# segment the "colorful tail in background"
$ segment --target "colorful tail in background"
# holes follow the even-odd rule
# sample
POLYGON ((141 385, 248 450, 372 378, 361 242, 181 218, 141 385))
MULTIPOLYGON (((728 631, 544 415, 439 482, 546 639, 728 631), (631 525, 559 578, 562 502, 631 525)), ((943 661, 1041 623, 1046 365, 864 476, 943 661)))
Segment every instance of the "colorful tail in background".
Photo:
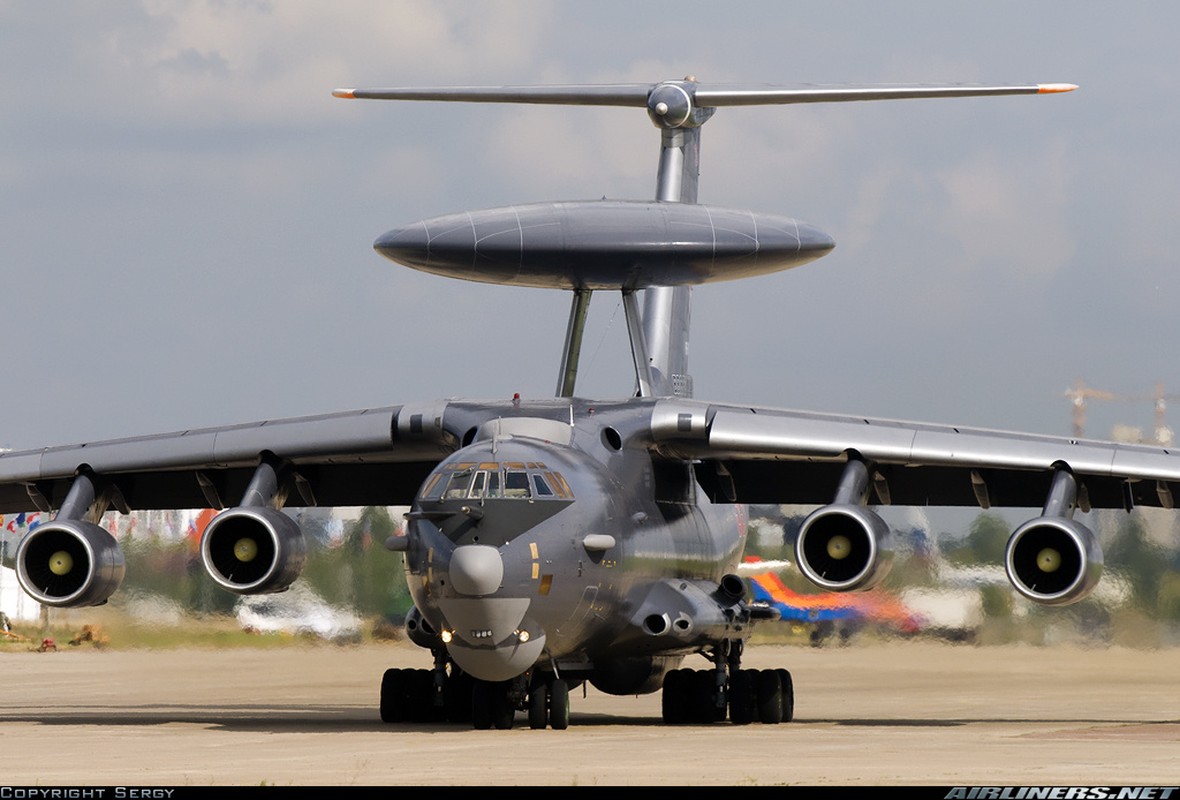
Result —
MULTIPOLYGON (((905 633, 917 632, 922 626, 922 619, 910 610, 897 598, 878 589, 854 593, 842 593, 826 592, 814 594, 801 594, 789 588, 775 572, 769 571, 750 575, 750 584, 754 600, 767 603, 780 610, 782 620, 811 623, 841 621, 874 623, 889 626, 905 633)), ((756 562, 758 558, 749 558, 747 562, 756 562)))

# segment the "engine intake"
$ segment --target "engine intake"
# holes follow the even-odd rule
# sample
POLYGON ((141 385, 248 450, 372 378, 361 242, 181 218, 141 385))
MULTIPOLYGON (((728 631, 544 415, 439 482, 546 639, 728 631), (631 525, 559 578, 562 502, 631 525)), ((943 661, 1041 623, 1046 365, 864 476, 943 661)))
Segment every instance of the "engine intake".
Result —
POLYGON ((870 590, 884 579, 892 565, 893 556, 892 537, 889 527, 877 514, 863 506, 837 503, 822 507, 809 515, 801 527, 795 546, 796 560, 800 569, 811 582, 830 591, 870 590))
POLYGON ((16 555, 17 578, 24 591, 40 603, 55 607, 79 607, 103 605, 118 588, 124 576, 125 564, 123 553, 116 540, 105 530, 93 523, 77 519, 59 519, 38 526, 20 541, 16 555))
POLYGON ((1009 579, 1017 591, 1028 599, 1047 605, 1063 605, 1080 601, 1089 595, 1095 587, 1103 571, 1103 556, 1094 534, 1087 528, 1074 520, 1062 517, 1042 516, 1029 521, 1017 528, 1010 538, 1006 550, 1006 569, 1009 579))
POLYGON ((222 512, 206 526, 201 545, 202 562, 213 580, 225 589, 240 594, 259 594, 280 592, 288 588, 300 574, 306 558, 307 546, 298 524, 290 517, 271 507, 239 507, 222 512))

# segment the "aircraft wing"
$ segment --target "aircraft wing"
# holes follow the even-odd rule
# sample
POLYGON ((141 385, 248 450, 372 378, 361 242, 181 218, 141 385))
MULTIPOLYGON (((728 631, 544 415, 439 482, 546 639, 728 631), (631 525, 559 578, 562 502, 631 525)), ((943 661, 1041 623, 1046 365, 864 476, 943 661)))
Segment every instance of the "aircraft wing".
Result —
POLYGON ((237 505, 262 458, 271 457, 290 465, 295 493, 289 505, 407 505, 431 468, 458 444, 437 427, 442 411, 434 407, 394 406, 260 422, 0 454, 0 513, 60 509, 77 473, 84 468, 111 481, 110 505, 120 509, 221 508, 237 505))
POLYGON ((1180 487, 1180 453, 1160 446, 1087 440, 957 426, 744 406, 658 400, 652 416, 653 448, 664 457, 698 459, 697 477, 715 499, 749 503, 823 504, 831 502, 850 456, 864 460, 872 469, 871 503, 902 505, 1040 507, 1046 502, 1056 469, 1065 465, 1078 480, 1078 508, 1132 508, 1137 505, 1171 508, 1180 487))
MULTIPOLYGON (((716 502, 817 504, 830 503, 850 455, 872 465, 872 503, 899 505, 1037 507, 1044 503, 1056 468, 1065 464, 1079 481, 1079 508, 1171 507, 1180 488, 1180 454, 1168 448, 927 423, 673 399, 612 402, 616 413, 646 417, 647 437, 655 458, 696 460, 698 478, 716 502)), ((111 479, 118 491, 110 504, 129 509, 231 507, 240 500, 261 459, 269 456, 291 465, 296 493, 286 505, 408 505, 432 466, 458 448, 461 436, 489 419, 526 414, 561 421, 581 413, 578 400, 558 399, 519 407, 507 402, 431 402, 274 420, 0 454, 0 513, 60 508, 80 468, 111 479)))

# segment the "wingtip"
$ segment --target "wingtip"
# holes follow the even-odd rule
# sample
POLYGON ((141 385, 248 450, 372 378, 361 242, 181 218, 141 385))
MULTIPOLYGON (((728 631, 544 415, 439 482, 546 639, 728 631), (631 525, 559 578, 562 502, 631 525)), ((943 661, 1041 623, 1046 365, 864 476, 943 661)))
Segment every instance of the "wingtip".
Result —
POLYGON ((331 93, 334 97, 346 99, 355 99, 355 89, 336 89, 331 93))
POLYGON ((1038 84, 1038 93, 1042 94, 1051 93, 1057 93, 1068 92, 1076 90, 1078 86, 1074 84, 1064 83, 1052 83, 1048 84, 1038 84))

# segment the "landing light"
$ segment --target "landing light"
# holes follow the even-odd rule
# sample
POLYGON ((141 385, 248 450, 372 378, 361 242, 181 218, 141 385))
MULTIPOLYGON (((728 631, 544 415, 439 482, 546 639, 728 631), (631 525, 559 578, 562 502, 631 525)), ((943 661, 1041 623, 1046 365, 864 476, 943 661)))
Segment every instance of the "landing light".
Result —
POLYGON ((440 636, 441 639, 444 644, 448 644, 452 641, 453 635, 451 631, 445 629, 441 631, 440 636))
POLYGON ((518 639, 520 643, 524 643, 528 642, 530 638, 530 633, 526 630, 518 630, 516 633, 518 639))

